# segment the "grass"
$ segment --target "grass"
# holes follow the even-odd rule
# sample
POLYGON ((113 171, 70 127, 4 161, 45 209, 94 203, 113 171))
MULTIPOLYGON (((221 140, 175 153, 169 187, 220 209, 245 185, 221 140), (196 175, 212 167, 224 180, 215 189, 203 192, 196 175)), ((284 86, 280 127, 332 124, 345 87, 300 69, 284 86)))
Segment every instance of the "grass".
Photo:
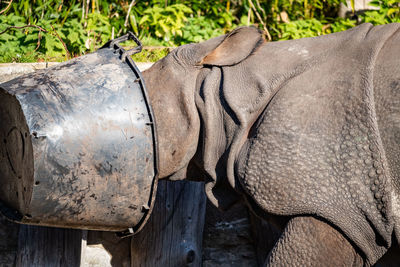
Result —
MULTIPOLYGON (((19 54, 13 54, 5 55, 1 58, 0 63, 7 63, 11 62, 20 63, 24 63, 47 62, 62 62, 68 59, 64 57, 50 57, 38 52, 31 52, 33 53, 19 54)), ((147 49, 145 46, 141 53, 136 54, 132 56, 133 60, 136 62, 155 62, 166 56, 172 49, 168 47, 148 47, 147 49)), ((126 49, 130 49, 127 46, 126 49)))
POLYGON ((166 56, 171 50, 171 48, 165 47, 163 48, 155 48, 143 49, 142 52, 134 55, 132 57, 135 62, 155 62, 166 56))

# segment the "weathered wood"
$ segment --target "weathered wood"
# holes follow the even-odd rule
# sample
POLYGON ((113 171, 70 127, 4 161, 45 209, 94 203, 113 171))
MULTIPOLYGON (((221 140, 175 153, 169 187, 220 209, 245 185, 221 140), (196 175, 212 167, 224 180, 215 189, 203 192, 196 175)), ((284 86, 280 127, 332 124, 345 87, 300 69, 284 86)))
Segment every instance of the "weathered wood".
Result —
POLYGON ((142 231, 133 237, 131 244, 131 266, 161 266, 165 267, 172 266, 201 266, 202 258, 202 242, 206 200, 203 183, 180 181, 174 182, 160 181, 158 185, 157 197, 154 209, 152 215, 142 231))
POLYGON ((60 266, 61 267, 67 266, 69 267, 80 266, 81 254, 81 249, 82 231, 80 230, 65 229, 42 227, 35 226, 21 225, 19 231, 18 248, 18 252, 16 266, 27 267, 44 267, 48 266, 55 267, 60 266))
POLYGON ((0 214, 0 266, 7 267, 15 266, 15 262, 17 253, 18 239, 18 233, 19 225, 6 220, 6 218, 0 214))

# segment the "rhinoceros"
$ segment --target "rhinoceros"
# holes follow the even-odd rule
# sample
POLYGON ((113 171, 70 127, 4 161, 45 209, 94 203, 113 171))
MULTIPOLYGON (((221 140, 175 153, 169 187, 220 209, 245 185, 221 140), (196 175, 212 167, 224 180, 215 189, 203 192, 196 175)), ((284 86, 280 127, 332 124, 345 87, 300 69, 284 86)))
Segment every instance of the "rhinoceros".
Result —
POLYGON ((288 266, 316 266, 321 264, 334 266, 361 265, 369 266, 377 262, 400 237, 400 24, 377 26, 363 24, 349 30, 324 36, 277 42, 266 42, 260 31, 253 27, 240 27, 225 35, 200 43, 178 47, 143 73, 158 127, 160 177, 177 180, 201 175, 206 183, 206 194, 213 204, 224 209, 242 197, 255 214, 282 227, 283 233, 266 260, 266 264, 288 266))

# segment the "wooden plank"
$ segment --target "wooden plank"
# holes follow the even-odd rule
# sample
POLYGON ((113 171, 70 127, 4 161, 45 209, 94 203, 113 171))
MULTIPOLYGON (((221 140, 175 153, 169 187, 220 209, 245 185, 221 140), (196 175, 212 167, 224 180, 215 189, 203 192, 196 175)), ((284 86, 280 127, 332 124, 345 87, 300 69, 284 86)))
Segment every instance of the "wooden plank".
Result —
POLYGON ((15 262, 17 253, 18 239, 18 235, 19 225, 11 222, 7 220, 4 216, 0 214, 0 266, 6 267, 10 267, 15 266, 15 262))
POLYGON ((20 227, 18 243, 18 252, 16 266, 27 267, 42 267, 49 266, 53 267, 64 266, 72 267, 76 266, 80 266, 81 256, 82 230, 63 229, 25 225, 21 225, 20 227))
POLYGON ((162 181, 159 182, 155 206, 152 214, 149 220, 141 232, 134 236, 131 243, 131 266, 161 266, 165 267, 172 266, 201 266, 202 258, 202 241, 205 213, 206 199, 204 191, 204 184, 199 182, 178 181, 177 182, 162 181))

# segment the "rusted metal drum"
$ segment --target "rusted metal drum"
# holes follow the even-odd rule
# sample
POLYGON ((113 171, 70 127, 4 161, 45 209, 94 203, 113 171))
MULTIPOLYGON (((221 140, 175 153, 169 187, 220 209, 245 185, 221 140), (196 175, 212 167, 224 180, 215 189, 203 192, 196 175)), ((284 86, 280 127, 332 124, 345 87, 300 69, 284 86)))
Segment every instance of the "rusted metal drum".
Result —
POLYGON ((26 75, 0 85, 0 211, 11 220, 22 223, 48 226, 100 230, 136 232, 141 228, 149 215, 155 195, 157 179, 157 151, 155 123, 147 96, 144 82, 139 71, 129 55, 141 50, 141 44, 134 35, 130 33, 109 43, 94 53, 79 57, 51 68, 26 75), (134 39, 139 46, 127 52, 118 44, 128 39, 134 39))

